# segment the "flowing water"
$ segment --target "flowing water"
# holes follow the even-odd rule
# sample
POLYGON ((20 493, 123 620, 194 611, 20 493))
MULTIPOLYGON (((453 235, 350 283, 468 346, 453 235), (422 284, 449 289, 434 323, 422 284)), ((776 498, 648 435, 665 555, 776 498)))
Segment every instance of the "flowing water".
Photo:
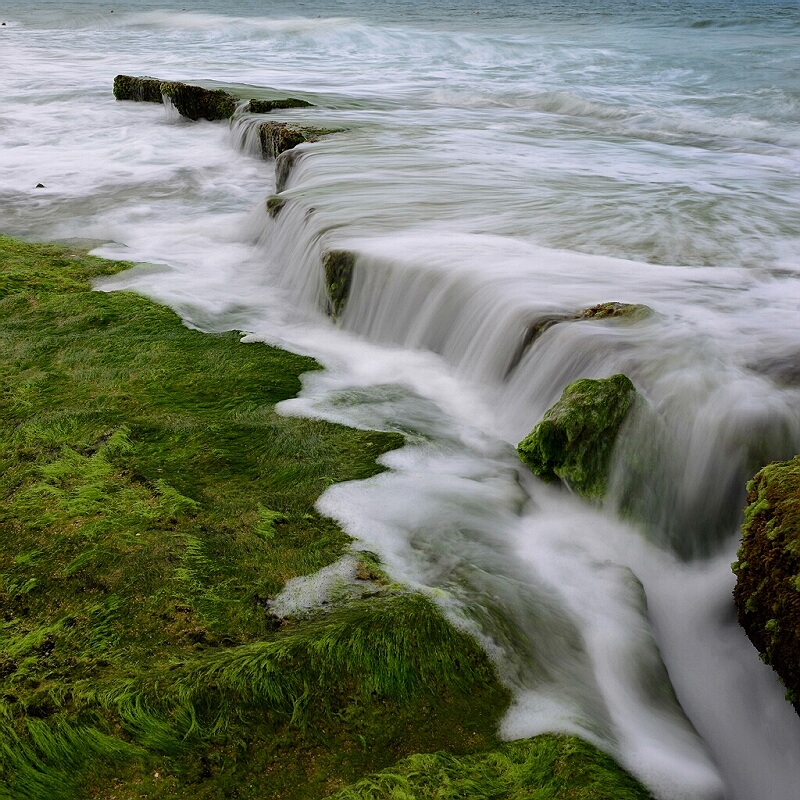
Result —
POLYGON ((96 252, 142 264, 100 288, 132 288, 173 306, 189 324, 208 331, 231 329, 317 357, 328 369, 306 377, 303 393, 283 410, 406 433, 408 446, 384 457, 391 470, 369 481, 333 486, 319 502, 403 581, 433 594, 453 619, 482 640, 515 696, 501 730, 510 739, 549 730, 575 731, 615 755, 663 800, 792 800, 800 783, 800 721, 736 623, 731 591, 745 481, 761 464, 800 452, 800 7, 797 2, 683 0, 658 4, 594 0, 366 3, 362 0, 190 2, 10 2, 0 17, 0 232, 32 239, 80 239, 102 244, 96 252), (609 499, 601 509, 535 479, 519 464, 513 448, 573 379, 629 374, 643 398, 619 443, 609 499), (260 160, 253 145, 254 119, 190 123, 159 105, 114 102, 110 85, 118 72, 230 87, 244 96, 298 95, 316 107, 282 112, 279 118, 346 130, 302 148, 283 193, 288 202, 273 219, 264 202, 275 190, 273 164, 260 160), (351 296, 337 326, 325 317, 321 253, 343 247, 357 254, 351 296), (586 321, 553 325, 525 348, 526 334, 536 321, 607 301, 647 303, 655 314, 636 322, 586 321))

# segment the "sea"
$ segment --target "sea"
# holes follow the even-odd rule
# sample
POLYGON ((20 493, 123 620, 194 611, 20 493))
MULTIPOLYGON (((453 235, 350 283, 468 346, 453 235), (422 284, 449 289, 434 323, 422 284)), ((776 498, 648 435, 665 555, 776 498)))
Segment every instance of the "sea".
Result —
MULTIPOLYGON (((330 486, 318 504, 354 537, 354 548, 377 552, 394 578, 434 598, 451 620, 481 641, 514 696, 499 733, 509 740, 554 730, 578 734, 614 756, 661 800, 793 800, 800 790, 800 722, 777 679, 738 627, 731 591, 747 481, 763 464, 800 453, 800 4, 795 0, 220 0, 4 1, 0 9, 0 232, 33 241, 74 240, 136 267, 97 286, 99 291, 133 290, 173 307, 187 325, 208 332, 240 330, 244 344, 264 342, 314 356, 326 369, 304 376, 302 392, 280 411, 404 433, 406 446, 381 458, 388 470, 369 480, 330 486), (515 449, 572 380, 628 374, 641 398, 619 437, 606 501, 592 504, 562 486, 542 483, 520 464, 515 449), (168 105, 115 101, 111 87, 116 74, 145 75, 227 89, 244 98, 298 97, 313 106, 219 122, 190 122, 168 105), (341 131, 300 147, 277 214, 270 217, 265 200, 276 192, 274 164, 260 157, 255 126, 269 118, 341 131), (322 256, 340 248, 355 254, 349 301, 336 321, 327 316, 322 256), (653 313, 633 320, 553 321, 608 301, 646 304, 653 313)), ((328 578, 309 575, 296 597, 318 596, 328 578)))

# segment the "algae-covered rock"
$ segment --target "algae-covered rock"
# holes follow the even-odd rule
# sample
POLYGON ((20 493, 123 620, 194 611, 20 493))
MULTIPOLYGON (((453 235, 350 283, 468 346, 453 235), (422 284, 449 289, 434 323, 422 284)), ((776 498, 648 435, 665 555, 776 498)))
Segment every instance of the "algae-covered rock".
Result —
MULTIPOLYGON (((286 187, 290 175, 302 152, 295 149, 289 149, 279 154, 275 160, 275 173, 276 193, 282 192, 286 187)), ((263 153, 263 144, 262 146, 262 155, 263 153)))
POLYGON ((312 107, 312 104, 304 100, 289 97, 287 98, 272 100, 263 100, 251 99, 246 110, 251 113, 258 114, 269 113, 276 109, 284 109, 312 107))
POLYGON ((210 121, 228 119, 233 115, 238 103, 237 98, 223 90, 209 90, 201 87, 178 82, 162 82, 160 88, 163 96, 168 97, 181 115, 192 120, 206 119, 210 121))
POLYGON ((558 323, 592 320, 603 320, 612 319, 633 322, 644 319, 652 315, 653 311, 646 305, 608 301, 574 312, 549 314, 538 317, 528 324, 511 359, 506 372, 506 378, 514 371, 528 350, 538 338, 558 323))
POLYGON ((263 159, 276 159, 283 153, 305 142, 316 142, 321 136, 342 131, 341 129, 325 128, 292 124, 284 122, 267 122, 259 126, 259 136, 263 159))
POLYGON ((286 200, 276 195, 272 195, 266 199, 266 206, 269 217, 274 219, 278 214, 285 204, 286 200))
POLYGON ((733 570, 738 575, 734 595, 740 624, 765 661, 773 667, 787 688, 787 698, 800 713, 800 455, 789 461, 772 463, 762 469, 747 485, 748 499, 742 530, 742 544, 733 570))
POLYGON ((114 95, 117 100, 126 100, 130 101, 162 103, 161 79, 146 77, 136 77, 124 75, 118 75, 114 78, 113 89, 114 95))
POLYGON ((233 115, 239 100, 223 90, 209 90, 198 86, 172 81, 164 81, 154 78, 117 75, 114 80, 114 95, 117 100, 162 103, 164 97, 168 97, 181 115, 193 120, 203 119, 212 120, 228 119, 233 115))
POLYGON ((326 311, 329 316, 335 320, 339 318, 343 312, 349 296, 353 270, 355 263, 355 256, 352 252, 344 250, 329 250, 323 254, 322 263, 325 279, 325 288, 328 301, 326 311))
POLYGON ((580 311, 572 318, 577 320, 594 319, 607 319, 611 318, 618 319, 636 320, 643 319, 649 316, 654 312, 649 307, 643 304, 622 303, 614 301, 598 304, 580 311))
POLYGON ((546 481, 563 480, 577 492, 585 497, 598 499, 605 495, 611 456, 617 434, 633 402, 636 392, 632 382, 625 375, 619 374, 605 379, 579 379, 566 387, 559 401, 548 410, 543 419, 518 446, 518 454, 537 476, 546 481))

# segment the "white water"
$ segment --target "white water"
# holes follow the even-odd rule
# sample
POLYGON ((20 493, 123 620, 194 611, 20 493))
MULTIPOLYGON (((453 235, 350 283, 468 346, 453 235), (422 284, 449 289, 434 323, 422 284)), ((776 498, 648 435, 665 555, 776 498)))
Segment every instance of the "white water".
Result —
POLYGON ((394 576, 433 593, 452 616, 484 642, 516 697, 502 730, 511 738, 553 729, 576 731, 614 754, 664 799, 790 800, 800 782, 800 722, 735 621, 730 590, 745 481, 761 463, 799 452, 800 162, 797 5, 704 3, 616 9, 595 3, 540 6, 502 2, 448 9, 404 3, 364 8, 354 2, 262 10, 255 3, 165 11, 155 3, 87 4, 8 6, 0 33, 0 65, 6 86, 0 121, 0 231, 33 239, 77 237, 106 242, 97 252, 150 264, 108 283, 107 288, 133 288, 173 305, 189 323, 208 330, 231 328, 317 356, 329 369, 309 376, 302 395, 284 410, 405 432, 410 446, 384 457, 393 470, 366 482, 331 487, 319 505, 385 561, 394 576), (599 510, 528 475, 512 450, 572 379, 628 373, 647 401, 625 430, 608 507, 599 510), (284 194, 290 201, 273 221, 263 202, 274 189, 272 168, 247 150, 247 126, 183 122, 156 105, 114 102, 109 89, 116 73, 146 74, 303 96, 318 106, 280 116, 348 130, 303 149, 284 194), (656 315, 631 325, 592 321, 555 325, 520 355, 525 330, 537 319, 610 300, 648 303, 656 315), (343 246, 358 254, 352 293, 339 329, 321 315, 320 253, 343 246), (634 521, 620 521, 614 505, 622 500, 636 510, 634 521))

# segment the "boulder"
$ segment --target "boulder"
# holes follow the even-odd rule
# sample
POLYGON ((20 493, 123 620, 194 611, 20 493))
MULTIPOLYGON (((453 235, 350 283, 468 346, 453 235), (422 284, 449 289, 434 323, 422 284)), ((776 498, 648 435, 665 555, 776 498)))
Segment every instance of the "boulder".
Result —
POLYGON ((580 379, 567 386, 558 402, 546 412, 543 419, 517 447, 519 457, 543 480, 551 482, 561 479, 582 496, 592 499, 601 499, 606 492, 612 452, 619 429, 632 405, 636 394, 635 386, 626 375, 618 374, 605 379, 580 379))
POLYGON ((345 250, 329 250, 323 254, 322 261, 327 299, 327 305, 326 312, 334 321, 338 319, 344 311, 350 291, 353 270, 355 263, 355 256, 352 252, 345 250))
POLYGON ((787 698, 800 715, 800 455, 791 460, 767 465, 747 484, 748 493, 738 559, 732 566, 737 579, 734 595, 739 622, 765 662, 773 667, 787 689, 787 698))

